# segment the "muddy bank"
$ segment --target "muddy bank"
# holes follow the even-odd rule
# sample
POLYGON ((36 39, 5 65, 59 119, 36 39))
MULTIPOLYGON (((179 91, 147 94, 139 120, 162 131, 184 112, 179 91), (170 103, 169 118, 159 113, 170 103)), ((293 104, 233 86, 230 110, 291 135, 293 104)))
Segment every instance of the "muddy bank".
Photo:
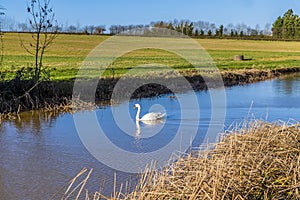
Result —
MULTIPOLYGON (((211 87, 218 87, 223 86, 227 87, 246 84, 275 78, 281 76, 300 72, 300 67, 296 68, 285 68, 273 70, 248 70, 226 71, 221 72, 223 83, 218 82, 218 77, 210 74, 204 78, 202 76, 192 72, 187 74, 185 77, 189 84, 179 77, 163 77, 131 78, 123 79, 122 84, 118 84, 118 92, 114 92, 114 101, 120 101, 123 99, 132 99, 148 97, 155 97, 164 94, 169 94, 183 92, 192 88, 196 91, 202 90, 206 90, 208 85, 211 87), (127 87, 133 87, 134 91, 129 91, 127 87), (159 82, 162 84, 155 84, 159 82)), ((53 108, 56 109, 66 105, 70 106, 71 98, 72 100, 74 82, 72 81, 57 82, 53 81, 46 81, 35 84, 29 81, 13 80, 12 81, 0 82, 0 113, 12 113, 27 110, 38 109, 45 108, 49 110, 53 108)), ((83 89, 79 89, 76 95, 80 101, 86 101, 85 94, 96 94, 92 99, 97 102, 106 101, 111 99, 115 87, 120 79, 118 78, 108 78, 99 80, 97 88, 89 87, 93 83, 85 80, 80 84, 83 89)))
POLYGON ((221 72, 224 84, 227 87, 252 83, 260 81, 262 81, 277 78, 284 75, 288 75, 293 74, 300 73, 300 67, 296 67, 292 68, 284 68, 269 70, 254 70, 256 69, 250 70, 239 70, 231 72, 232 71, 227 71, 221 72))

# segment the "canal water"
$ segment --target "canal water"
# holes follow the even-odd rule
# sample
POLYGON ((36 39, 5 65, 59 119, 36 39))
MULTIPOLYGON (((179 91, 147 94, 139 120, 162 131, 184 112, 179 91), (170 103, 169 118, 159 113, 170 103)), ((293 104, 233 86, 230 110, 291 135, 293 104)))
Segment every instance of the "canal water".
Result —
POLYGON ((185 151, 190 146, 196 147, 206 142, 213 142, 221 131, 233 126, 237 126, 246 119, 262 119, 268 121, 288 120, 296 122, 300 120, 300 76, 287 76, 283 78, 241 86, 230 87, 225 89, 226 94, 225 107, 216 108, 212 103, 211 94, 205 90, 196 93, 190 92, 174 96, 166 95, 156 98, 147 98, 139 100, 134 100, 116 105, 102 107, 92 112, 81 112, 74 114, 64 114, 52 115, 36 111, 22 113, 19 118, 9 121, 4 121, 0 126, 0 199, 48 199, 58 191, 84 167, 94 169, 87 187, 91 192, 98 190, 102 182, 104 182, 103 192, 107 194, 112 192, 115 171, 119 185, 135 176, 134 172, 139 162, 144 168, 145 160, 135 159, 134 154, 143 157, 150 155, 149 159, 159 160, 162 165, 174 151, 185 151), (135 122, 136 110, 132 108, 136 102, 142 106, 141 115, 151 111, 165 112, 167 114, 165 118, 154 123, 135 122), (187 101, 195 95, 199 105, 199 111, 196 115, 187 113, 194 113, 194 106, 187 101), (91 115, 96 118, 101 131, 96 130, 90 119, 91 115), (217 118, 212 118, 212 112, 217 113, 217 118), (182 107, 181 103, 185 101, 186 105, 182 107), (176 136, 181 139, 175 141, 176 136), (88 146, 91 142, 95 146, 88 146), (98 135, 90 138, 94 134, 98 135), (84 122, 84 126, 80 125, 84 122))

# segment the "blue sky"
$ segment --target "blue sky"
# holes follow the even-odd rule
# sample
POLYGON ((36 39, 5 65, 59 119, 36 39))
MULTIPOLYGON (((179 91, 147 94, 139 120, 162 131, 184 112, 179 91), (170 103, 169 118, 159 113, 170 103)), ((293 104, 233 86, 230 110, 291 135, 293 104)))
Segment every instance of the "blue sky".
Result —
MULTIPOLYGON (((262 27, 267 23, 271 23, 280 15, 290 8, 294 10, 295 13, 300 14, 300 4, 299 0, 211 0, 209 1, 201 0, 115 0, 51 0, 51 4, 58 20, 59 24, 75 25, 79 23, 81 26, 88 25, 106 25, 107 29, 111 24, 149 24, 151 21, 181 19, 188 19, 192 21, 208 21, 213 23, 226 25, 229 23, 237 24, 238 23, 243 23, 254 27, 257 23, 262 27)), ((24 22, 28 17, 26 10, 27 0, 1 0, 0 5, 6 8, 6 16, 14 19, 19 22, 24 22)))

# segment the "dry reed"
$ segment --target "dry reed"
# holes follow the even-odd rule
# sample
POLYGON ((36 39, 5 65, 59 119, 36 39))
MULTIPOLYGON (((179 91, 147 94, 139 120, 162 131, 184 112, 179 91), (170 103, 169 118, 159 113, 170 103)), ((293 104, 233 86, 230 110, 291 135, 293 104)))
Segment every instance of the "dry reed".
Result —
POLYGON ((84 198, 93 200, 106 199, 210 199, 218 200, 225 199, 246 200, 269 199, 300 199, 300 124, 274 123, 270 123, 258 121, 252 121, 246 126, 240 129, 228 132, 223 135, 219 143, 215 144, 213 149, 209 149, 200 152, 187 154, 180 157, 162 170, 154 170, 154 164, 147 168, 141 177, 135 189, 129 193, 122 193, 122 189, 111 198, 107 198, 99 193, 90 196, 86 193, 84 198))

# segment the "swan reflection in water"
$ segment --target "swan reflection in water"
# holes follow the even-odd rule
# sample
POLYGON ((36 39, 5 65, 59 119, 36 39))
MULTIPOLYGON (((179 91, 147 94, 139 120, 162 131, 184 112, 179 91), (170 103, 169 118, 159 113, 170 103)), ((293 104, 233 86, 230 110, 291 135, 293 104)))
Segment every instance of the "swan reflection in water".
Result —
POLYGON ((141 127, 140 123, 144 124, 145 126, 143 127, 150 128, 155 128, 159 125, 163 124, 166 121, 163 119, 157 119, 159 120, 146 121, 142 121, 136 120, 136 131, 135 135, 136 137, 140 137, 141 133, 141 127))

